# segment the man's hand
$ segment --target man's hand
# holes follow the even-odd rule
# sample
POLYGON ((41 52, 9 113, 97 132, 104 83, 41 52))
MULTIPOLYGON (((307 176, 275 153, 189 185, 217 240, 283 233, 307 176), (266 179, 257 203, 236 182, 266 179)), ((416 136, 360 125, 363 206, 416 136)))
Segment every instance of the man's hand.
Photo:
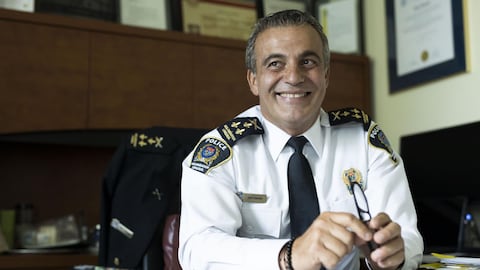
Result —
POLYGON ((401 229, 400 225, 392 221, 388 215, 384 213, 380 213, 368 223, 369 228, 374 231, 373 238, 374 242, 378 245, 378 248, 371 252, 364 246, 362 248, 371 265, 376 269, 398 269, 401 264, 403 263, 405 258, 404 243, 401 233, 401 229))
MULTIPOLYGON (((355 216, 349 213, 329 212, 322 212, 314 221, 304 234, 297 238, 293 243, 291 259, 294 270, 319 270, 322 266, 328 269, 335 267, 343 257, 353 250, 354 245, 361 245, 373 239, 372 228, 368 228, 364 223, 355 216)), ((375 253, 375 261, 386 258, 383 252, 390 254, 382 249, 379 254, 375 253)), ((389 237, 388 231, 378 235, 379 240, 384 240, 389 237)), ((373 224, 379 227, 383 224, 381 218, 373 224)), ((383 243, 388 243, 388 241, 383 241, 383 243)), ((398 260, 391 260, 396 262, 398 260)))

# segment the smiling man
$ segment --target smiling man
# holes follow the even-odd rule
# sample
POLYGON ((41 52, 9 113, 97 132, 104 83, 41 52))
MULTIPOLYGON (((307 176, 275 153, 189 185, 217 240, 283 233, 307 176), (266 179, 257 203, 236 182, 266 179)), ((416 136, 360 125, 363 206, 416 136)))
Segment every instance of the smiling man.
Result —
POLYGON ((262 115, 281 129, 293 136, 303 133, 317 121, 325 95, 328 84, 328 65, 322 52, 323 47, 321 38, 311 26, 307 24, 299 26, 274 27, 264 31, 257 36, 255 50, 255 69, 249 68, 247 72, 247 79, 253 94, 259 97, 262 115))
POLYGON ((416 226, 416 215, 401 158, 393 151, 381 129, 362 111, 354 108, 325 112, 322 107, 329 81, 329 53, 328 42, 322 28, 314 18, 300 11, 287 10, 259 19, 249 39, 246 51, 247 78, 251 92, 259 98, 259 104, 240 114, 234 119, 207 133, 183 163, 179 258, 183 269, 354 269, 359 269, 361 252, 365 256, 368 266, 374 269, 416 269, 422 257, 423 243, 416 226), (299 159, 302 166, 294 165, 299 159), (298 192, 299 185, 304 188, 298 192))

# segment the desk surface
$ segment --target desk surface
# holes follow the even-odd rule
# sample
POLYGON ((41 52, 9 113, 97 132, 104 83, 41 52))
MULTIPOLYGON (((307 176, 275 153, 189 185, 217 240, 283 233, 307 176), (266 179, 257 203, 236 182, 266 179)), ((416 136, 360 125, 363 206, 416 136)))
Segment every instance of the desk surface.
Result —
POLYGON ((68 254, 63 254, 54 253, 50 254, 4 254, 0 255, 0 269, 4 270, 7 269, 51 269, 62 270, 60 269, 71 270, 76 265, 94 265, 98 263, 97 255, 82 253, 68 254))

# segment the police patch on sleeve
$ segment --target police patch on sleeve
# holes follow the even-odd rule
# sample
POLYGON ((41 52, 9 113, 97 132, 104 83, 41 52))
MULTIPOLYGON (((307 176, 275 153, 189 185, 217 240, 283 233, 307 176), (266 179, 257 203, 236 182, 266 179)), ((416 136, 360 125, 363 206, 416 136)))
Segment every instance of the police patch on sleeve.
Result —
POLYGON ((212 169, 219 166, 224 163, 231 159, 232 155, 232 150, 230 146, 223 140, 219 138, 208 137, 201 140, 197 145, 193 154, 192 161, 189 167, 200 172, 206 174, 212 169))
POLYGON ((382 149, 386 151, 390 154, 390 157, 394 164, 398 164, 398 158, 392 148, 389 141, 386 136, 377 124, 374 124, 370 130, 368 135, 370 144, 378 148, 382 149))

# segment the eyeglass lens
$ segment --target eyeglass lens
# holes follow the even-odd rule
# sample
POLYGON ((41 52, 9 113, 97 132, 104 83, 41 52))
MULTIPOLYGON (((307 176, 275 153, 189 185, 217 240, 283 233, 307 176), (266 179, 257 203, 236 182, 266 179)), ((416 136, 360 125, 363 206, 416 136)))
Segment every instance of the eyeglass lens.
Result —
POLYGON ((370 216, 368 204, 366 196, 361 187, 360 184, 356 183, 352 183, 352 187, 354 196, 359 212, 360 218, 364 221, 369 221, 371 218, 371 214, 370 216))

